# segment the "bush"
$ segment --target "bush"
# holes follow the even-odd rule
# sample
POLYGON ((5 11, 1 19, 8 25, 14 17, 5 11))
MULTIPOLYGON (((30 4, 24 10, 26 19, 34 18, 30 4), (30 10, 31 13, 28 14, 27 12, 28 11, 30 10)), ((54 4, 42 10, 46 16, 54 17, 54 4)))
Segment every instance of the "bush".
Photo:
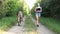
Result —
POLYGON ((3 17, 7 16, 11 16, 16 15, 16 14, 19 9, 22 10, 23 10, 23 8, 22 4, 23 6, 22 2, 20 2, 18 3, 19 0, 3 0, 0 6, 0 18, 3 17))

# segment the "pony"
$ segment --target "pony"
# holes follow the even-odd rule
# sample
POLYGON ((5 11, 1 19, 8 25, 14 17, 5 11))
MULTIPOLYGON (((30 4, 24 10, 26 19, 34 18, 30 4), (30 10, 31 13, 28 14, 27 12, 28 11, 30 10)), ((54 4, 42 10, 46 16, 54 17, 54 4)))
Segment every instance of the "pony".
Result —
POLYGON ((22 11, 20 11, 17 13, 18 19, 18 26, 20 26, 20 25, 23 20, 23 15, 22 11))

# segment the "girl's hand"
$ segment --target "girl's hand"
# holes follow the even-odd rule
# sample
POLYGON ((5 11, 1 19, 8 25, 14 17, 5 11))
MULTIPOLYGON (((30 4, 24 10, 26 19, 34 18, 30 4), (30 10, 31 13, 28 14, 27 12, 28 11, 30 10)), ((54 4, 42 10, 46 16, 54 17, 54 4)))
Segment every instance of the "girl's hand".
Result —
POLYGON ((40 12, 42 12, 41 10, 40 12))
POLYGON ((42 11, 42 7, 40 11, 41 13, 42 11))

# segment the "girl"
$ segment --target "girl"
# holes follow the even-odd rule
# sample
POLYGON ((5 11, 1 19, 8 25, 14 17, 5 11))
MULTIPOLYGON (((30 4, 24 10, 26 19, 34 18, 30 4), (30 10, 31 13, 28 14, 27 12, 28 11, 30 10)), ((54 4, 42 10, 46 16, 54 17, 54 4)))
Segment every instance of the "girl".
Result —
POLYGON ((38 3, 36 8, 35 8, 36 20, 37 27, 39 27, 39 23, 38 25, 39 22, 39 19, 41 15, 42 9, 39 3, 38 3))

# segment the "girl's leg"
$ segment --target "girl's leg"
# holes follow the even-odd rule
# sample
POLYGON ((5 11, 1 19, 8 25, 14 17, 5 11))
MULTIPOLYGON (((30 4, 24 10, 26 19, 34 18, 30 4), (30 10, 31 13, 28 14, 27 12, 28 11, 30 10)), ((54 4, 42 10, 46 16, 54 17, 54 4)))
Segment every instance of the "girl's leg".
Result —
POLYGON ((36 24, 38 24, 38 16, 36 16, 36 24))
POLYGON ((39 26, 39 16, 36 16, 36 22, 38 28, 39 26))
POLYGON ((39 26, 39 15, 40 14, 36 13, 36 22, 38 28, 39 26))
POLYGON ((38 28, 39 26, 39 25, 40 13, 37 13, 36 16, 36 22, 38 28))

